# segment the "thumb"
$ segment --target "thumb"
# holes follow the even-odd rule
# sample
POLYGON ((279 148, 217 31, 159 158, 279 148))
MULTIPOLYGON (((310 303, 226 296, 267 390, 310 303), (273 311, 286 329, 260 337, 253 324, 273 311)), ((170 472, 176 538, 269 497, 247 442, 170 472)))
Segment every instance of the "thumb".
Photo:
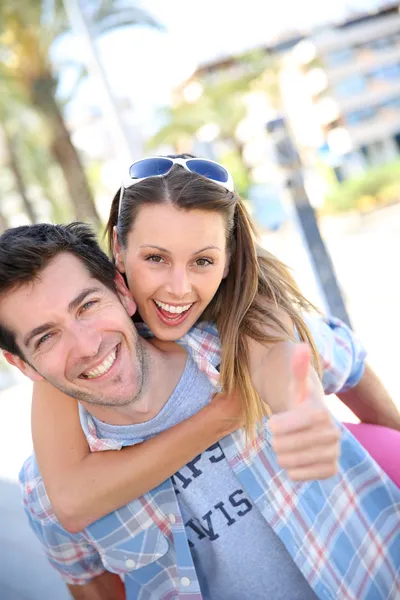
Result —
POLYGON ((295 406, 299 405, 307 398, 308 390, 308 376, 311 363, 311 352, 309 347, 306 343, 296 344, 292 357, 292 400, 295 406))

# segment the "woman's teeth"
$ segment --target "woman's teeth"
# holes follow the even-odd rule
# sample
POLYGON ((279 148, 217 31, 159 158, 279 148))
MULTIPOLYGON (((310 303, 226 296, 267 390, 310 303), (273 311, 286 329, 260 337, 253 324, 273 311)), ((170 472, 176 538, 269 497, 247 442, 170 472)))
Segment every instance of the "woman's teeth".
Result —
POLYGON ((181 306, 177 306, 169 305, 165 303, 155 300, 154 299, 155 304, 160 308, 163 310, 172 314, 180 314, 189 310, 193 304, 193 303, 181 306))
POLYGON ((117 353, 117 348, 115 348, 105 360, 99 365, 90 371, 86 371, 83 375, 84 377, 89 379, 98 377, 108 372, 111 368, 115 361, 117 353))

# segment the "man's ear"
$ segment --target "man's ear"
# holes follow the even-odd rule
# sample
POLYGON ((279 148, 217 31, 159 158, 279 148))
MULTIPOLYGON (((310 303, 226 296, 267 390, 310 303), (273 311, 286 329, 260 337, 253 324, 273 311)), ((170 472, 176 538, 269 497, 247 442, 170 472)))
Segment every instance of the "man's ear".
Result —
POLYGON ((126 310, 129 316, 133 316, 137 309, 136 303, 135 303, 131 294, 125 283, 124 279, 121 274, 122 273, 117 272, 115 279, 115 283, 117 288, 117 292, 121 302, 126 310))
POLYGON ((22 373, 30 379, 35 382, 43 381, 44 379, 34 368, 18 356, 8 352, 4 351, 3 354, 8 363, 14 366, 19 369, 22 373))
POLYGON ((117 228, 115 225, 113 228, 113 252, 116 268, 122 273, 126 272, 125 271, 125 267, 123 259, 123 255, 122 251, 121 246, 118 239, 117 228))

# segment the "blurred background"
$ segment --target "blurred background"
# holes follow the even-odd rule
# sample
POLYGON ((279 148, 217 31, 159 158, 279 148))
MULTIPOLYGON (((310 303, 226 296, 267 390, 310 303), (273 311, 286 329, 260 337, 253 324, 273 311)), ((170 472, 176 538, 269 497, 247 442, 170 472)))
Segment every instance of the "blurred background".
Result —
MULTIPOLYGON (((399 289, 396 260, 400 255, 400 18, 398 2, 371 0, 236 1, 132 0, 0 0, 0 231, 12 226, 43 221, 62 222, 78 219, 91 222, 100 234, 113 197, 129 164, 144 155, 189 152, 219 161, 228 167, 257 225, 263 245, 291 266, 304 294, 324 310, 349 322, 368 348, 370 362, 400 406, 400 387, 396 375, 400 329, 397 317, 399 289)), ((57 575, 48 565, 24 518, 16 481, 21 462, 30 452, 30 385, 0 359, 0 599, 5 600, 63 600, 69 597, 57 575)), ((333 398, 334 409, 340 418, 355 419, 333 398)))

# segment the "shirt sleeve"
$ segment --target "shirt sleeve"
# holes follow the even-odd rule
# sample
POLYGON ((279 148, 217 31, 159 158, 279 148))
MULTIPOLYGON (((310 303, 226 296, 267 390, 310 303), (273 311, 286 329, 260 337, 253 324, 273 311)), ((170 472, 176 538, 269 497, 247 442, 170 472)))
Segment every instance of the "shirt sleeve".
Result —
POLYGON ((322 382, 325 394, 344 392, 358 384, 363 374, 365 366, 366 350, 350 328, 338 318, 332 317, 323 317, 319 315, 313 315, 307 314, 304 318, 312 334, 321 359, 322 371, 322 382))
POLYGON ((20 479, 24 508, 30 525, 43 547, 49 561, 60 574, 65 583, 72 585, 84 585, 105 571, 98 552, 93 545, 89 543, 83 533, 72 534, 66 531, 58 522, 51 508, 41 478, 37 476, 34 457, 30 457, 24 464, 20 473, 20 479))

